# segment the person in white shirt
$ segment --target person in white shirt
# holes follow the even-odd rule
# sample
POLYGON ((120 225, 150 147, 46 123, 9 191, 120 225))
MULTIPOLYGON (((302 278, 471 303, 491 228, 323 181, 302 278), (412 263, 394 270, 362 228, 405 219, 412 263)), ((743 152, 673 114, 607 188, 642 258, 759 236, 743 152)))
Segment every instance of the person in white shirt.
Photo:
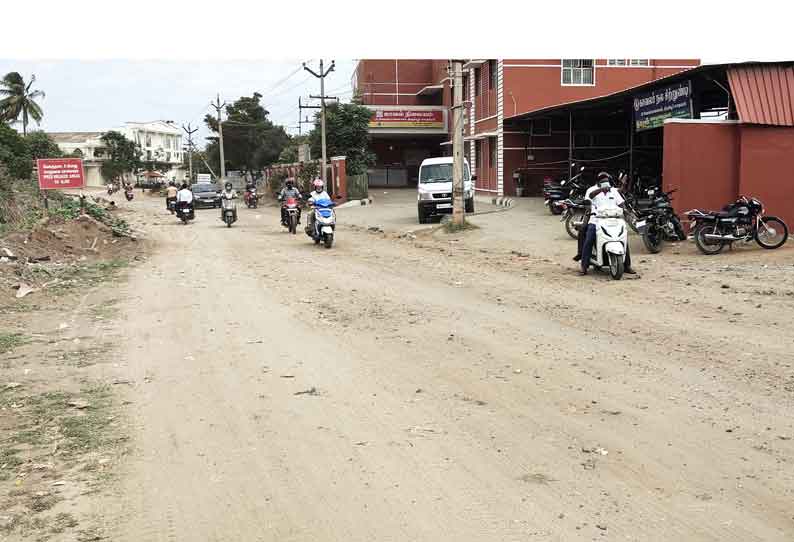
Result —
POLYGON ((180 210, 185 207, 192 207, 193 203, 193 194, 186 183, 183 183, 180 189, 177 193, 176 208, 180 210))
POLYGON ((592 197, 600 190, 599 183, 604 180, 609 180, 610 176, 607 172, 603 171, 598 174, 596 183, 585 191, 585 201, 590 204, 590 208, 584 215, 582 224, 578 231, 577 240, 577 253, 574 257, 573 260, 577 262, 581 261, 584 242, 592 211, 592 197))
MULTIPOLYGON (((619 209, 623 206, 624 200, 618 190, 612 187, 608 178, 604 177, 599 182, 598 190, 588 189, 587 196, 592 202, 591 207, 591 214, 584 239, 581 251, 581 266, 580 275, 586 275, 588 271, 592 254, 592 250, 596 239, 596 230, 598 223, 597 214, 601 211, 612 208, 619 209)), ((627 242, 624 269, 624 273, 631 274, 636 274, 631 265, 630 251, 627 242)))
MULTIPOLYGON (((318 178, 313 181, 314 190, 310 194, 308 200, 307 200, 310 206, 317 201, 326 199, 327 200, 331 200, 330 195, 325 191, 324 182, 318 178)), ((309 212, 309 217, 307 221, 306 231, 313 232, 315 216, 314 212, 309 212)))

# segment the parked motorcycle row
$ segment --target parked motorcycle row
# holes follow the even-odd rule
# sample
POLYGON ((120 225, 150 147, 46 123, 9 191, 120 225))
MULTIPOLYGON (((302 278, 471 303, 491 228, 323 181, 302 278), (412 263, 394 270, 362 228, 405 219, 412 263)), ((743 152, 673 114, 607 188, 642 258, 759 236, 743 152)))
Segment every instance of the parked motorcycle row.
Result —
MULTIPOLYGON (((627 175, 620 171, 616 178, 624 199, 622 216, 598 217, 597 237, 592 257, 594 268, 608 267, 611 276, 616 279, 622 277, 623 258, 618 257, 625 252, 627 242, 626 225, 641 237, 647 251, 654 254, 661 251, 665 242, 685 241, 687 237, 681 222, 672 205, 674 190, 663 192, 656 181, 640 180, 627 189, 627 175)), ((734 242, 756 242, 765 249, 774 249, 784 245, 788 237, 788 227, 779 217, 765 215, 764 205, 757 198, 743 196, 718 211, 691 210, 685 213, 689 221, 691 235, 697 247, 703 254, 712 255, 721 252, 726 246, 731 247, 734 242)), ((576 174, 570 178, 544 182, 544 202, 552 215, 560 215, 567 234, 576 240, 590 210, 590 201, 584 196, 591 183, 584 182, 585 167, 579 167, 576 174)))

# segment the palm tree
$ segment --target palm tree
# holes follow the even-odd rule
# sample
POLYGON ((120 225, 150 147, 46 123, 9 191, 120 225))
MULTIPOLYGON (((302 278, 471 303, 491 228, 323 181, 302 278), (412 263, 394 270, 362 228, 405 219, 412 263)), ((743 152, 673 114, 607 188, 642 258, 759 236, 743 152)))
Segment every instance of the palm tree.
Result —
POLYGON ((39 90, 30 90, 36 79, 35 74, 31 76, 30 82, 26 85, 24 80, 18 72, 8 72, 0 82, 0 97, 4 97, 0 102, 0 119, 9 122, 18 122, 21 114, 23 127, 23 134, 25 136, 30 117, 39 124, 43 115, 42 108, 35 102, 37 98, 45 96, 44 92, 39 90))

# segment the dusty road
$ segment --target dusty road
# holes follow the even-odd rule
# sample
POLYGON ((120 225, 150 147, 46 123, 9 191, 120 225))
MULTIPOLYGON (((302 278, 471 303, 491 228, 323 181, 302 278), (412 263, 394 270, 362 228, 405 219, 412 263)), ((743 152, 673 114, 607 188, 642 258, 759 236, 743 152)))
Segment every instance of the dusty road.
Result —
POLYGON ((114 493, 99 509, 109 541, 455 541, 582 540, 791 541, 794 537, 794 325, 793 256, 788 249, 772 255, 758 251, 720 260, 694 259, 644 265, 643 278, 612 283, 602 277, 575 278, 571 266, 528 247, 524 253, 482 248, 494 215, 483 217, 483 229, 463 238, 421 235, 413 241, 344 226, 346 209, 339 212, 339 239, 332 250, 315 247, 305 235, 290 236, 278 226, 275 209, 241 210, 239 222, 229 231, 209 209, 185 228, 161 210, 161 201, 141 199, 134 207, 149 217, 149 234, 160 246, 150 260, 131 271, 124 310, 126 341, 117 372, 135 384, 127 391, 135 450, 114 493))

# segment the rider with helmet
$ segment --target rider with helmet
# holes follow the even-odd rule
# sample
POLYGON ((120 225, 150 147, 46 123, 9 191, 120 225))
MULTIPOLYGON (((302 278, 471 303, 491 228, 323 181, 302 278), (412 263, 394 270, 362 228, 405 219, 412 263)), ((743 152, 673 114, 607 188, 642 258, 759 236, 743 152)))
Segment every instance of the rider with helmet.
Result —
MULTIPOLYGON (((224 190, 221 194, 221 199, 233 200, 237 198, 237 193, 233 188, 233 184, 229 181, 227 181, 224 186, 224 190)), ((220 218, 223 222, 224 218, 224 207, 225 206, 221 205, 221 209, 220 218)), ((234 220, 237 221, 237 211, 236 206, 233 210, 234 214, 234 220)))
MULTIPOLYGON (((279 194, 278 199, 282 204, 281 207, 281 222, 285 227, 287 224, 287 213, 285 205, 288 198, 294 198, 298 201, 301 197, 300 190, 295 185, 294 178, 287 178, 284 187, 279 194)), ((300 208, 298 208, 298 223, 300 223, 300 208)))
MULTIPOLYGON (((317 178, 312 182, 314 189, 309 195, 308 202, 310 205, 317 201, 325 199, 326 200, 331 200, 330 196, 325 189, 325 182, 319 178, 317 178)), ((312 231, 314 224, 314 213, 309 213, 309 220, 307 226, 307 231, 312 231)))

